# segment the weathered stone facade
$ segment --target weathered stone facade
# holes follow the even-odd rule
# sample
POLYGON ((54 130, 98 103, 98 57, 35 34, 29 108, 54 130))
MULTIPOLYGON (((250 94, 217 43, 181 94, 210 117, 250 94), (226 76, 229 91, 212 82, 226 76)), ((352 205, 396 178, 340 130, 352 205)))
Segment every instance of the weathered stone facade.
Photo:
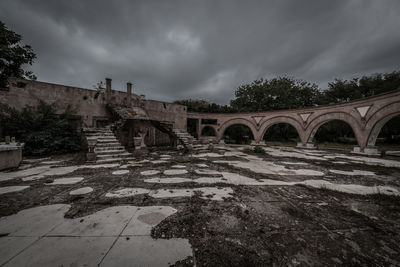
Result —
POLYGON ((106 88, 100 92, 98 96, 95 97, 98 92, 95 90, 48 83, 35 81, 31 81, 20 79, 10 79, 10 87, 6 90, 0 90, 0 102, 7 104, 14 108, 21 109, 28 105, 33 106, 37 105, 38 101, 41 100, 49 104, 55 103, 61 112, 69 105, 77 110, 77 114, 81 116, 84 127, 96 127, 96 122, 109 119, 110 115, 106 107, 106 103, 114 103, 126 105, 131 104, 134 106, 139 106, 145 110, 150 119, 172 124, 175 129, 186 129, 186 107, 181 105, 158 101, 141 99, 142 97, 133 93, 112 90, 111 85, 111 79, 107 79, 106 88))
MULTIPOLYGON (((145 100, 143 96, 132 93, 132 84, 127 82, 127 92, 113 90, 111 86, 111 79, 106 79, 106 88, 99 91, 88 89, 28 80, 18 79, 10 79, 10 86, 6 89, 0 90, 0 102, 20 110, 27 106, 37 106, 39 99, 49 104, 56 104, 57 109, 62 113, 69 105, 82 118, 82 128, 101 127, 107 125, 115 120, 106 105, 119 105, 127 107, 138 107, 146 113, 146 119, 150 121, 157 121, 169 126, 174 129, 186 129, 186 107, 181 105, 158 101, 150 100, 145 100)), ((155 145, 163 145, 170 144, 170 137, 166 134, 159 131, 150 124, 143 121, 136 121, 135 123, 129 122, 118 130, 118 138, 124 146, 133 147, 133 140, 140 128, 146 131, 146 144, 150 146, 155 145)))
POLYGON ((312 147, 313 138, 319 127, 330 120, 341 120, 350 125, 354 132, 358 145, 354 151, 364 153, 376 153, 375 144, 378 135, 384 124, 392 118, 400 114, 400 90, 395 91, 355 101, 339 104, 294 110, 287 110, 264 112, 219 114, 211 113, 188 113, 185 106, 160 101, 146 100, 141 96, 132 93, 132 84, 127 82, 127 92, 112 90, 111 79, 106 79, 106 88, 100 91, 20 79, 11 79, 9 89, 0 91, 0 101, 20 110, 27 105, 35 106, 40 99, 50 104, 56 103, 60 111, 64 110, 68 105, 75 109, 82 119, 83 127, 99 127, 116 120, 107 108, 110 104, 129 108, 134 107, 142 110, 146 115, 146 120, 133 120, 127 121, 117 131, 118 137, 122 144, 129 148, 134 147, 134 137, 142 136, 145 131, 145 141, 147 145, 163 145, 171 143, 171 136, 160 130, 154 122, 160 123, 168 128, 186 131, 188 119, 195 120, 197 125, 196 136, 201 141, 208 142, 212 141, 219 142, 223 137, 225 130, 232 125, 241 124, 248 126, 252 132, 256 143, 260 142, 268 128, 279 123, 286 123, 291 125, 297 130, 300 140, 299 147, 312 147), (216 136, 205 136, 201 134, 205 128, 213 128, 216 136), (211 120, 215 124, 209 124, 211 120))

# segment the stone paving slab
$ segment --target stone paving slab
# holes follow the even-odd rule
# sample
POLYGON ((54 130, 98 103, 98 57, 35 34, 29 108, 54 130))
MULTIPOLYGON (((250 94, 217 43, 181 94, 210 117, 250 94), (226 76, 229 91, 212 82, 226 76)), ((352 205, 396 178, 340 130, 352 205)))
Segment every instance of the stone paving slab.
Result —
POLYGON ((163 239, 159 239, 155 240, 148 236, 137 236, 133 238, 120 237, 99 266, 149 266, 153 267, 162 266, 168 266, 187 257, 192 255, 192 250, 188 240, 179 238, 172 238, 167 240, 163 239))
POLYGON ((0 264, 1 266, 18 254, 31 245, 40 238, 38 237, 3 237, 1 238, 0 239, 0 252, 1 250, 0 264))
POLYGON ((24 210, 10 216, 4 217, 0 220, 0 234, 9 235, 0 239, 0 264, 6 266, 99 266, 149 266, 167 266, 192 255, 192 249, 187 239, 154 239, 150 236, 152 228, 178 210, 168 206, 153 206, 147 207, 125 206, 116 206, 104 209, 87 216, 70 219, 63 218, 65 214, 69 209, 71 205, 59 204, 55 205, 42 206, 24 210))
POLYGON ((41 206, 21 211, 16 214, 3 218, 0 222, 0 234, 8 234, 8 236, 28 236, 39 237, 43 236, 49 232, 55 227, 60 224, 64 221, 64 213, 68 211, 71 205, 59 204, 48 206, 41 206))
POLYGON ((6 264, 5 266, 33 266, 37 267, 52 266, 97 266, 109 249, 115 240, 115 237, 44 237, 25 250, 6 264))
POLYGON ((114 236, 118 236, 130 220, 137 210, 137 207, 129 206, 119 206, 115 207, 108 208, 87 216, 67 220, 47 234, 47 236, 114 236))

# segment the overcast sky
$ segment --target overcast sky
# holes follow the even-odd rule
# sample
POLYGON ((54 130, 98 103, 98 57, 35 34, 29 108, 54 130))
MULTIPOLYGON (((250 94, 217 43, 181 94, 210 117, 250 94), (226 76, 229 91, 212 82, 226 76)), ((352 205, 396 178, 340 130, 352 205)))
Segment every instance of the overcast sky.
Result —
POLYGON ((226 105, 233 97, 235 89, 240 85, 262 77, 269 78, 286 75, 316 83, 325 88, 328 82, 340 77, 346 79, 372 73, 400 70, 400 0, 305 0, 247 1, 191 0, 173 1, 166 0, 150 1, 108 1, 68 0, 63 1, 15 0, 0 0, 0 19, 11 29, 22 35, 24 42, 32 46, 37 55, 37 59, 31 68, 41 81, 91 88, 106 77, 113 78, 113 89, 125 90, 127 80, 132 82, 136 93, 145 94, 146 98, 169 101, 191 98, 204 99, 226 105))

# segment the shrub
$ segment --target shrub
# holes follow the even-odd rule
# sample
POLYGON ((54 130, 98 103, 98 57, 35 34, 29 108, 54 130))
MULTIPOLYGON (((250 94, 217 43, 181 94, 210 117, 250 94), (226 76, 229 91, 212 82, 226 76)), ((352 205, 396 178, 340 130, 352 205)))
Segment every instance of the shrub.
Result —
POLYGON ((79 120, 74 111, 68 107, 62 114, 56 114, 56 107, 42 101, 35 107, 27 106, 21 112, 5 104, 0 104, 0 122, 4 136, 15 136, 18 141, 25 143, 24 152, 25 155, 46 155, 68 153, 82 150, 85 148, 82 134, 77 131, 79 120))
POLYGON ((253 152, 259 154, 265 154, 265 150, 260 146, 256 146, 253 148, 253 152))

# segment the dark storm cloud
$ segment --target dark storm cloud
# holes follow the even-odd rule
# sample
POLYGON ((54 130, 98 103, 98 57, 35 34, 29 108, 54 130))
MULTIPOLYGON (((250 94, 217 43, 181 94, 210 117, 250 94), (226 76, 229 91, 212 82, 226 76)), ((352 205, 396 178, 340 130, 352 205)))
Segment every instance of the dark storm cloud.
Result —
POLYGON ((156 1, 39 1, 3 0, 0 4, 0 17, 10 29, 22 34, 25 42, 32 45, 38 57, 32 69, 37 75, 39 80, 89 88, 107 76, 113 78, 113 88, 124 90, 126 81, 134 82, 135 91, 150 98, 170 101, 185 98, 201 98, 226 104, 233 96, 234 90, 240 85, 262 77, 269 78, 285 75, 301 78, 326 86, 327 82, 339 77, 345 78, 378 72, 386 72, 400 69, 400 1, 363 1, 330 1, 326 0, 290 1, 156 1))

